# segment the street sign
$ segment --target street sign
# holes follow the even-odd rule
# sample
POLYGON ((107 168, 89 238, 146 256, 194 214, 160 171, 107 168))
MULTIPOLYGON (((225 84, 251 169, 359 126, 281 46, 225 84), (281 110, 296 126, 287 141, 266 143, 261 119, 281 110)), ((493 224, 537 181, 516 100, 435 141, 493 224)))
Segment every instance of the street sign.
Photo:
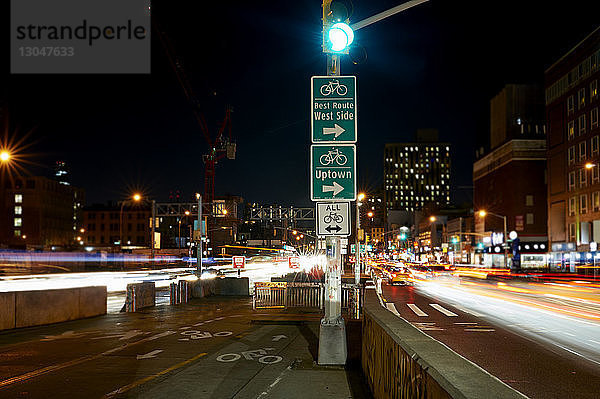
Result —
POLYGON ((243 256, 233 256, 232 258, 233 268, 238 269, 246 268, 245 267, 245 257, 243 256))
POLYGON ((330 202, 328 203, 317 203, 316 213, 317 211, 317 235, 322 236, 350 236, 350 206, 349 202, 330 202))
POLYGON ((325 142, 356 143, 357 137, 356 76, 312 76, 311 81, 311 135, 313 143, 325 142))
POLYGON ((351 144, 315 144, 311 146, 311 198, 313 201, 326 200, 347 200, 354 201, 356 198, 356 146, 351 144))
POLYGON ((300 261, 299 257, 289 257, 289 268, 300 268, 300 261))

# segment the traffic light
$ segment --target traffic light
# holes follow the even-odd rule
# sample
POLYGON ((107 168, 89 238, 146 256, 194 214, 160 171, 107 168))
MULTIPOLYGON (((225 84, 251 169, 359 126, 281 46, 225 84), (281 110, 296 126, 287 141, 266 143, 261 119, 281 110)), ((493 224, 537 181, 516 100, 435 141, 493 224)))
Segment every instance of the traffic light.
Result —
POLYGON ((332 0, 323 0, 323 52, 337 54, 348 54, 350 45, 354 39, 354 34, 352 28, 348 25, 349 21, 348 16, 348 10, 344 2, 332 0))
POLYGON ((457 244, 459 241, 458 237, 456 236, 452 236, 451 241, 453 244, 457 244))
POLYGON ((401 233, 399 236, 400 240, 404 241, 405 239, 406 241, 407 236, 406 238, 406 233, 401 233))

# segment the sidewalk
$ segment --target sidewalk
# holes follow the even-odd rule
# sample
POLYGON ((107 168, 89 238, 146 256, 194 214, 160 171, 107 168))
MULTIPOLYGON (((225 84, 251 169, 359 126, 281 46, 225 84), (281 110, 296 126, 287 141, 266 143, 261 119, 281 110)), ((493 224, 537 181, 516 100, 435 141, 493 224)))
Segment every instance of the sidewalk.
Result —
POLYGON ((212 298, 197 299, 183 305, 158 307, 133 314, 118 314, 0 334, 0 383, 0 397, 54 397, 203 398, 371 398, 360 370, 360 322, 347 322, 349 361, 346 367, 323 367, 316 365, 320 314, 301 310, 291 312, 283 310, 252 311, 249 298, 212 298))

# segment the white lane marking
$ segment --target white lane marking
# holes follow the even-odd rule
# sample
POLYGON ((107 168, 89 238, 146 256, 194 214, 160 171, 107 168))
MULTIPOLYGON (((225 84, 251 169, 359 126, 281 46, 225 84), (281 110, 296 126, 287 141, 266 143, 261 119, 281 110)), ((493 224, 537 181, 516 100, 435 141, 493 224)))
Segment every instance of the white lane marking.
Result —
POLYGON ((154 350, 152 351, 142 355, 137 355, 136 359, 139 360, 153 358, 155 358, 157 354, 161 353, 164 350, 154 350))
POLYGON ((600 345, 600 342, 590 339, 587 341, 600 345))
POLYGON ((397 310, 394 304, 392 303, 386 303, 386 305, 387 309, 395 315, 397 316, 401 316, 400 315, 397 310))
POLYGON ((456 322, 453 324, 460 325, 475 325, 478 323, 474 322, 456 322))
POLYGON ((458 315, 454 313, 438 304, 430 304, 430 306, 447 316, 452 317, 457 317, 458 315))
POLYGON ((476 328, 465 328, 464 331, 471 332, 495 332, 495 330, 494 329, 476 328))
POLYGON ((411 303, 406 305, 418 316, 425 317, 429 315, 423 311, 416 305, 411 303))

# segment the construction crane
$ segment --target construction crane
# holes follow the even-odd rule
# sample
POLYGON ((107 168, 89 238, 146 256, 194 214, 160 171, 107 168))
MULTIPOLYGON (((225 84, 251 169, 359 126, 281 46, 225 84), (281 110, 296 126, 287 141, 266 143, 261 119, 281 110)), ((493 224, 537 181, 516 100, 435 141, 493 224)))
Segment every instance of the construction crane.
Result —
MULTIPOLYGON (((200 109, 201 105, 192 87, 183 67, 181 60, 177 57, 173 47, 165 32, 160 27, 153 16, 153 25, 162 45, 170 64, 174 71, 187 99, 191 106, 193 113, 208 146, 208 152, 202 156, 203 161, 205 165, 204 188, 203 203, 213 204, 215 190, 215 170, 217 162, 225 157, 228 159, 235 159, 236 149, 236 144, 232 141, 231 128, 231 115, 232 111, 231 107, 227 107, 223 121, 220 125, 215 138, 211 138, 210 132, 203 115, 200 109)), ((211 212, 212 208, 207 211, 211 212)))

